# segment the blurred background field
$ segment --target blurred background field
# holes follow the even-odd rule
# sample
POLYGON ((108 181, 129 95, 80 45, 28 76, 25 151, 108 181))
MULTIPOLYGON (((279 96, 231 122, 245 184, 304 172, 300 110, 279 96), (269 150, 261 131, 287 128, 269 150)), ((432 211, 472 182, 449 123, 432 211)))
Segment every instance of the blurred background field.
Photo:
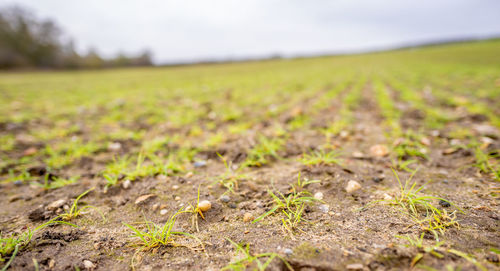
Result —
POLYGON ((463 270, 493 270, 499 266, 498 210, 500 171, 500 42, 496 36, 495 2, 482 1, 477 5, 449 2, 419 5, 394 3, 387 11, 382 4, 364 3, 375 11, 365 12, 346 2, 321 5, 271 2, 232 4, 223 1, 212 4, 199 3, 205 12, 192 9, 191 4, 166 3, 145 14, 133 1, 113 6, 121 12, 105 13, 111 2, 81 6, 53 1, 42 3, 18 0, 34 10, 0 4, 0 120, 0 192, 0 267, 15 270, 222 270, 463 270), (352 34, 339 30, 338 24, 351 26, 352 34))

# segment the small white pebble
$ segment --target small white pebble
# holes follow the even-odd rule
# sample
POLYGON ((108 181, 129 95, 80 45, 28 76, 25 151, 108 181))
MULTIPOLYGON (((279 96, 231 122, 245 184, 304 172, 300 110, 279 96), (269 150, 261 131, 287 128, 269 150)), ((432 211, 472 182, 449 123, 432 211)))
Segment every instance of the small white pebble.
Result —
POLYGON ((179 188, 179 186, 177 185, 173 185, 172 188, 172 190, 178 190, 179 188))
POLYGON ((117 151, 121 149, 122 147, 121 143, 117 142, 111 142, 113 143, 109 143, 108 146, 108 150, 113 151, 117 151))
POLYGON ((322 192, 318 192, 314 194, 314 198, 320 200, 321 200, 325 197, 324 196, 322 192))
POLYGON ((167 209, 164 209, 160 210, 160 212, 161 215, 165 215, 169 212, 168 211, 167 209))
POLYGON ((176 196, 175 199, 176 201, 180 201, 181 199, 181 197, 180 196, 176 196))
POLYGON ((126 180, 122 183, 122 187, 125 189, 127 189, 131 187, 131 181, 127 179, 128 180, 126 180))
POLYGON ((358 182, 351 180, 347 183, 346 189, 347 193, 352 193, 360 189, 361 187, 361 186, 358 182))
POLYGON ((393 199, 389 194, 385 193, 384 192, 383 198, 384 196, 384 200, 388 200, 388 201, 393 199))
POLYGON ((85 269, 90 270, 95 269, 96 267, 96 265, 90 261, 88 260, 84 260, 83 263, 85 269))
POLYGON ((353 157, 356 158, 363 158, 364 156, 364 154, 362 152, 358 151, 354 151, 352 154, 353 157))
POLYGON ((284 249, 284 253, 288 256, 291 256, 293 254, 293 250, 288 248, 284 249))
POLYGON ((389 151, 387 147, 384 145, 375 145, 371 147, 370 148, 370 152, 372 156, 379 157, 383 157, 387 155, 388 155, 389 151))
POLYGON ((328 213, 329 209, 329 206, 327 204, 323 204, 319 206, 319 209, 324 213, 328 213))
POLYGON ((359 263, 354 263, 356 264, 350 264, 346 266, 346 269, 349 270, 363 270, 363 265, 359 263))
POLYGON ((48 205, 47 208, 49 210, 55 210, 61 207, 65 204, 66 200, 65 199, 62 199, 55 201, 48 205))

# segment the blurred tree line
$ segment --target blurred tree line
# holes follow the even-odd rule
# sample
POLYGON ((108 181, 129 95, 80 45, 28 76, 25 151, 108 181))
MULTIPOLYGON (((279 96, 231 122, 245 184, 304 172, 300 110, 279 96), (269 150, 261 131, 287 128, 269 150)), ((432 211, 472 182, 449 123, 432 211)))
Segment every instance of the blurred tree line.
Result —
POLYGON ((95 49, 90 49, 87 54, 83 55, 78 54, 75 50, 73 41, 63 42, 61 37, 63 33, 59 27, 51 20, 38 20, 29 12, 19 7, 8 7, 0 9, 0 69, 25 68, 44 68, 67 69, 92 68, 122 67, 127 66, 148 66, 152 65, 152 56, 150 52, 146 50, 137 56, 128 56, 121 54, 114 58, 110 59, 105 59, 99 55, 95 49))

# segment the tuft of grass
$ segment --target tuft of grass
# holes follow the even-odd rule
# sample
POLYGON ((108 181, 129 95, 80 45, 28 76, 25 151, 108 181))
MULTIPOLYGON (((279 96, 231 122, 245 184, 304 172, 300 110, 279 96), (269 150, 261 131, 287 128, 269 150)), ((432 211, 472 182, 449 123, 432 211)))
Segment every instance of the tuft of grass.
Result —
POLYGON ((394 206, 399 207, 398 209, 412 218, 417 224, 421 225, 423 230, 431 232, 438 241, 438 232, 443 234, 446 229, 450 227, 459 227, 459 223, 456 220, 455 212, 448 214, 446 210, 441 210, 433 204, 433 201, 440 200, 448 203, 456 208, 460 212, 465 213, 453 203, 443 198, 424 194, 422 192, 425 187, 425 184, 417 188, 417 183, 411 181, 417 170, 413 171, 410 177, 403 184, 395 170, 392 169, 397 181, 399 185, 399 195, 392 199, 375 201, 371 202, 366 206, 360 209, 363 209, 372 204, 380 202, 384 202, 394 206))
POLYGON ((112 162, 107 165, 106 169, 102 172, 102 176, 106 179, 106 187, 115 186, 118 182, 121 175, 132 181, 149 176, 154 176, 159 174, 168 175, 172 175, 184 171, 183 161, 191 159, 194 154, 192 150, 187 150, 181 149, 175 154, 170 154, 165 158, 161 157, 158 155, 154 154, 161 145, 163 141, 160 141, 159 146, 151 145, 152 146, 147 145, 148 149, 147 151, 141 150, 137 156, 135 166, 131 163, 130 158, 126 156, 119 159, 114 158, 112 162))
POLYGON ((7 183, 11 182, 20 181, 24 183, 27 182, 29 182, 32 178, 31 174, 25 169, 24 169, 19 173, 16 175, 14 170, 13 169, 9 169, 8 173, 8 177, 4 180, 0 181, 0 183, 7 183))
POLYGON ((124 222, 123 224, 133 232, 131 237, 135 239, 131 244, 132 247, 136 247, 137 251, 132 258, 131 263, 132 270, 135 270, 135 259, 138 253, 142 251, 149 251, 154 253, 161 247, 186 247, 193 251, 197 251, 196 247, 192 247, 187 245, 178 243, 176 239, 180 236, 191 238, 197 241, 202 251, 206 251, 202 242, 197 237, 186 232, 176 231, 173 230, 178 215, 186 212, 181 209, 174 214, 162 225, 157 224, 144 218, 144 229, 140 229, 124 222))
POLYGON ((398 170, 400 170, 405 171, 410 173, 414 171, 414 169, 410 168, 410 165, 417 163, 418 161, 414 159, 408 160, 404 160, 400 158, 396 159, 398 160, 392 159, 392 166, 398 170))
POLYGON ((284 144, 284 140, 280 138, 268 138, 264 136, 259 136, 259 143, 251 149, 244 163, 243 162, 243 167, 259 167, 263 165, 268 164, 271 158, 277 159, 279 158, 278 151, 282 148, 284 144))
POLYGON ((336 164, 341 166, 341 162, 343 162, 338 158, 340 155, 340 153, 335 151, 326 152, 323 150, 319 150, 321 151, 314 151, 309 154, 303 154, 302 158, 300 160, 301 163, 307 166, 320 165, 329 165, 336 164))
POLYGON ((494 180, 499 181, 500 181, 500 163, 495 163, 496 161, 495 159, 499 158, 500 156, 497 152, 497 154, 491 154, 483 151, 480 147, 481 146, 476 145, 474 149, 475 158, 476 162, 474 164, 475 167, 478 168, 481 173, 487 174, 491 175, 494 180))
POLYGON ((411 263, 411 267, 413 267, 423 258, 425 254, 429 254, 440 259, 444 257, 444 255, 439 251, 440 247, 444 244, 444 241, 439 242, 437 241, 432 245, 428 246, 424 244, 424 233, 422 233, 419 238, 413 238, 409 236, 400 236, 398 235, 395 237, 400 238, 406 240, 410 244, 404 245, 408 247, 413 247, 417 248, 419 252, 416 255, 412 260, 411 263))
POLYGON ((373 89, 375 94, 375 99, 381 111, 382 116, 385 118, 384 122, 386 126, 390 129, 389 135, 392 137, 397 137, 401 135, 402 129, 399 122, 401 116, 401 112, 395 107, 394 102, 387 87, 383 82, 379 80, 375 80, 373 85, 373 89))
POLYGON ((282 223, 283 230, 292 236, 295 231, 297 230, 301 231, 298 226, 304 220, 302 216, 306 205, 319 201, 321 201, 313 197, 311 193, 303 188, 309 184, 316 183, 320 180, 301 180, 300 175, 298 175, 297 186, 291 184, 291 190, 287 196, 278 191, 267 190, 268 194, 273 198, 273 206, 270 210, 253 220, 252 223, 255 223, 272 214, 277 212, 283 214, 282 223))
POLYGON ((85 156, 89 156, 91 155, 100 149, 100 146, 93 142, 89 142, 85 143, 79 139, 73 140, 72 138, 71 140, 61 143, 54 147, 47 145, 45 149, 45 153, 47 157, 44 161, 47 166, 54 169, 59 169, 69 165, 76 161, 76 160, 85 156))
POLYGON ((425 184, 419 187, 418 188, 416 182, 411 183, 411 180, 418 170, 415 170, 403 185, 398 175, 394 169, 392 169, 400 188, 399 194, 400 195, 389 201, 392 204, 401 207, 401 209, 410 215, 415 218, 421 217, 422 211, 425 211, 425 216, 428 217, 435 214, 441 215, 441 211, 431 203, 435 200, 440 200, 449 203, 459 210, 462 211, 456 205, 449 201, 440 197, 433 196, 427 195, 421 193, 424 188, 425 188, 425 184))
POLYGON ((127 172, 126 173, 127 178, 131 180, 132 181, 136 180, 136 179, 148 176, 152 176, 158 173, 157 167, 151 164, 145 164, 146 156, 143 151, 142 151, 138 154, 136 163, 135 168, 127 172))
POLYGON ((79 177, 80 176, 74 176, 68 179, 67 178, 55 177, 51 180, 49 180, 50 174, 46 173, 44 177, 44 183, 42 184, 38 182, 33 182, 34 185, 41 187, 46 190, 48 190, 60 188, 70 184, 76 183, 78 181, 79 177))
POLYGON ((420 139, 418 134, 410 131, 407 131, 403 136, 398 143, 394 148, 394 152, 395 152, 398 159, 406 160, 411 157, 419 157, 428 160, 429 158, 426 152, 426 147, 419 141, 420 139))
POLYGON ((439 211, 439 213, 435 213, 430 216, 423 219, 418 222, 422 227, 423 230, 429 232, 433 234, 436 240, 439 240, 439 234, 443 235, 448 228, 460 228, 460 224, 456 219, 456 210, 449 214, 445 209, 439 211))
MULTIPOLYGON (((174 231, 173 228, 175 224, 178 215, 186 212, 181 209, 171 216, 163 225, 159 225, 145 218, 143 225, 146 226, 144 230, 139 229, 129 224, 125 223, 123 224, 130 229, 133 233, 132 237, 137 239, 131 246, 138 247, 142 250, 146 251, 154 249, 162 246, 165 247, 170 246, 174 247, 185 246, 177 243, 175 239, 176 236, 185 236, 194 239, 199 242, 201 247, 204 249, 203 243, 196 237, 186 232, 174 231)), ((192 249, 191 247, 188 248, 192 249)))
POLYGON ((225 193, 223 194, 228 194, 226 193, 230 192, 234 194, 236 189, 238 189, 239 181, 243 180, 247 178, 247 175, 238 173, 242 168, 243 167, 239 167, 237 170, 233 170, 231 166, 232 166, 231 162, 228 163, 227 159, 218 153, 217 154, 219 157, 223 162, 226 169, 224 173, 218 176, 216 181, 214 182, 219 184, 227 189, 225 193))
POLYGON ((196 204, 194 205, 188 202, 189 206, 184 212, 191 213, 192 225, 193 228, 196 229, 197 232, 199 232, 198 220, 198 216, 200 216, 204 221, 205 219, 205 218, 202 211, 199 207, 200 197, 200 189, 201 183, 199 187, 198 187, 196 204))
POLYGON ((103 220, 104 221, 105 221, 105 217, 103 213, 97 208, 89 205, 79 208, 78 205, 79 200, 93 190, 95 189, 93 188, 90 189, 85 191, 78 196, 74 201, 70 209, 65 213, 59 215, 60 218, 66 221, 70 221, 80 216, 84 210, 89 209, 93 209, 97 211, 101 216, 103 220))
POLYGON ((479 269, 483 271, 487 271, 488 269, 484 267, 481 263, 471 256, 464 252, 453 249, 449 249, 448 252, 449 252, 456 255, 461 257, 473 264, 479 269))
POLYGON ((250 252, 250 247, 248 243, 245 245, 241 245, 227 238, 226 239, 236 248, 235 255, 236 260, 234 260, 220 270, 231 270, 235 271, 254 270, 262 271, 266 270, 273 260, 277 258, 277 259, 281 260, 288 270, 293 271, 293 269, 289 263, 287 262, 285 258, 276 253, 264 253, 253 255, 250 252))
POLYGON ((106 183, 106 187, 114 186, 115 185, 118 183, 118 176, 115 175, 103 174, 104 179, 105 177, 106 183))
POLYGON ((48 226, 58 224, 65 224, 76 228, 76 225, 66 222, 57 220, 56 218, 44 223, 33 229, 28 228, 27 230, 17 235, 9 235, 11 236, 3 235, 0 231, 0 262, 3 262, 7 259, 4 257, 10 257, 9 261, 3 266, 2 271, 7 269, 12 262, 18 252, 26 247, 31 241, 34 234, 39 231, 48 226))

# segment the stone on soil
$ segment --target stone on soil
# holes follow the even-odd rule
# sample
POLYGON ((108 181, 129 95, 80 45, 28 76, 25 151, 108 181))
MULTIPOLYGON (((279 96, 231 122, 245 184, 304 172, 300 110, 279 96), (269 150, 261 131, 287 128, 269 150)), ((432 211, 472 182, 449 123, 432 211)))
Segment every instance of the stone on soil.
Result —
POLYGON ((248 222, 253 221, 254 217, 252 213, 245 213, 243 217, 243 221, 246 222, 248 222))
POLYGON ((201 167, 205 167, 207 163, 208 162, 201 160, 203 161, 198 161, 194 162, 193 166, 197 168, 201 167))
POLYGON ((360 189, 361 187, 361 186, 358 182, 351 180, 347 183, 346 189, 347 193, 352 193, 360 189))
POLYGON ((322 192, 318 192, 314 194, 314 198, 320 200, 321 200, 325 197, 324 196, 322 192))
POLYGON ((96 265, 90 261, 88 260, 84 260, 83 262, 84 268, 88 270, 92 270, 96 268, 96 265))
POLYGON ((322 211, 324 213, 328 213, 329 209, 329 206, 327 204, 323 204, 319 206, 320 211, 322 211))
POLYGON ((363 270, 363 265, 359 263, 355 263, 357 264, 350 264, 346 266, 346 269, 349 270, 363 270))
POLYGON ((125 189, 127 189, 131 187, 131 181, 127 179, 128 180, 126 180, 122 183, 122 187, 125 189))
POLYGON ((151 199, 155 198, 158 195, 152 194, 146 194, 148 195, 144 195, 139 197, 135 200, 135 204, 138 205, 142 204, 146 202, 151 199))
POLYGON ((375 145, 370 148, 370 152, 373 156, 378 157, 383 157, 387 155, 388 155, 389 152, 387 147, 384 145, 375 145))
POLYGON ((64 199, 61 199, 57 200, 49 204, 47 207, 48 210, 55 210, 61 207, 65 204, 66 200, 64 199))
POLYGON ((225 203, 228 203, 230 201, 230 197, 227 195, 222 195, 220 198, 221 201, 225 203))

